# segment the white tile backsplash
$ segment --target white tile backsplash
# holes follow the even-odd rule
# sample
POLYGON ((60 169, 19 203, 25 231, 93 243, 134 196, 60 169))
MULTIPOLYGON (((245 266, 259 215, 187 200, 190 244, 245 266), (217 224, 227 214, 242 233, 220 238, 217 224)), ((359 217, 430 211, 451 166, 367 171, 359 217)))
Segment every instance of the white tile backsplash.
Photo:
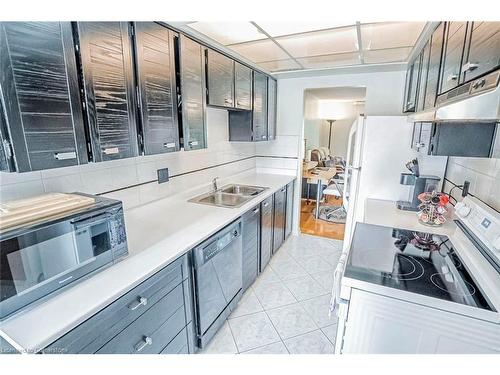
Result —
MULTIPOLYGON (((500 211, 500 159, 490 158, 475 158, 449 157, 445 178, 456 185, 462 185, 466 180, 470 182, 469 192, 498 211, 500 211)), ((461 190, 457 188, 453 190, 453 195, 457 200, 461 200, 461 190)), ((444 192, 449 192, 453 185, 448 183, 443 188, 444 192)))

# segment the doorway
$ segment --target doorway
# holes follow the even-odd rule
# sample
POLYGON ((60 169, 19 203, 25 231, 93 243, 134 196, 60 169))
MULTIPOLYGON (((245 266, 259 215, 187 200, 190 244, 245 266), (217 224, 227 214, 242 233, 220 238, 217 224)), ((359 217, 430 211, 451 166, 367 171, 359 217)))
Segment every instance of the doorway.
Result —
POLYGON ((300 217, 300 233, 341 240, 344 238, 347 216, 347 204, 346 195, 348 182, 346 178, 347 173, 347 160, 352 159, 353 147, 353 128, 357 126, 360 117, 364 112, 366 88, 362 87, 332 87, 326 88, 307 89, 304 93, 304 120, 302 152, 303 158, 302 165, 300 217))

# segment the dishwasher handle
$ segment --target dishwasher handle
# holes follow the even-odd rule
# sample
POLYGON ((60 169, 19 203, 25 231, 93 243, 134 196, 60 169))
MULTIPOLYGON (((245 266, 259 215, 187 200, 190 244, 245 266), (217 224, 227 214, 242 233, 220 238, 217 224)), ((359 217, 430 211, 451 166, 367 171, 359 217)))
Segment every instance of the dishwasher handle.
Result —
POLYGON ((239 222, 235 225, 232 225, 224 230, 223 230, 207 241, 203 244, 198 247, 194 250, 194 264, 195 268, 199 267, 208 262, 218 254, 227 248, 232 245, 240 238, 241 234, 241 222, 239 222))

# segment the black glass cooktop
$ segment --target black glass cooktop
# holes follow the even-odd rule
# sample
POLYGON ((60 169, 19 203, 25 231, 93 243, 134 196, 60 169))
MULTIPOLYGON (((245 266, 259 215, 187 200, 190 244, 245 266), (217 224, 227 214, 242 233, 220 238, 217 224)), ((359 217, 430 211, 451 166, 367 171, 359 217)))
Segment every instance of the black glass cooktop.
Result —
POLYGON ((471 277, 459 256, 454 250, 449 239, 445 236, 361 223, 357 223, 344 275, 351 278, 454 302, 489 310, 494 310, 484 297, 481 291, 471 277))

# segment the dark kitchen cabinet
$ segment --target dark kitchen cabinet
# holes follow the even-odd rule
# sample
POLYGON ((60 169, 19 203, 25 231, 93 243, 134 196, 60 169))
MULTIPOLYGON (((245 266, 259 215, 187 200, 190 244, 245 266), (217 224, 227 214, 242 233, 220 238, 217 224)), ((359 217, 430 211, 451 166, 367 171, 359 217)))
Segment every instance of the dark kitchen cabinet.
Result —
POLYGON ((456 87, 459 83, 462 62, 462 58, 467 28, 467 22, 446 22, 445 38, 441 68, 441 77, 440 81, 441 83, 439 93, 440 94, 456 87))
POLYGON ((132 45, 130 36, 129 23, 123 22, 78 22, 78 31, 85 97, 87 119, 90 131, 92 149, 94 161, 103 161, 138 156, 138 146, 136 112, 137 104, 135 100, 136 92, 135 88, 132 55, 132 45))
POLYGON ((476 157, 492 157, 494 150, 495 138, 497 123, 463 123, 442 122, 438 123, 414 123, 413 148, 420 153, 425 155, 442 156, 476 157))
POLYGON ((244 292, 255 280, 259 272, 260 237, 261 218, 260 205, 259 205, 242 215, 242 231, 243 257, 243 281, 242 288, 244 292))
POLYGON ((272 195, 265 199, 261 204, 261 238, 260 261, 260 271, 262 272, 268 264, 270 259, 272 255, 273 245, 273 197, 272 195))
POLYGON ((292 232, 293 212, 294 185, 294 181, 291 181, 286 187, 286 206, 285 210, 286 214, 285 219, 285 232, 284 234, 285 240, 289 237, 292 232))
POLYGON ((274 194, 274 202, 273 237, 273 255, 277 252, 283 243, 285 235, 285 226, 286 216, 285 218, 286 210, 286 186, 284 186, 274 194))
POLYGON ((181 99, 183 138, 183 145, 185 150, 190 150, 207 148, 206 133, 205 106, 205 55, 203 46, 183 35, 180 35, 180 54, 179 58, 180 62, 180 81, 181 99))
POLYGON ((268 77, 268 140, 272 140, 276 139, 277 123, 277 82, 272 78, 268 77))
POLYGON ((499 67, 500 63, 500 22, 468 22, 468 34, 461 72, 462 76, 460 81, 465 82, 474 79, 486 73, 499 67))
POLYGON ((267 109, 268 111, 267 76, 254 70, 253 79, 253 110, 252 117, 253 141, 264 141, 268 139, 268 116, 267 109))
POLYGON ((238 62, 234 62, 235 98, 235 108, 239 109, 250 110, 252 109, 252 78, 253 80, 252 70, 248 67, 238 62))
POLYGON ((425 92, 425 96, 423 100, 423 109, 434 108, 437 95, 439 84, 440 71, 443 42, 445 23, 441 22, 432 35, 429 43, 429 59, 427 73, 425 92))
POLYGON ((81 354, 104 353, 128 354, 191 353, 195 352, 195 335, 193 325, 193 306, 191 273, 189 261, 190 257, 186 254, 182 256, 134 288, 44 349, 42 353, 53 354, 81 354))
POLYGON ((423 111, 425 104, 425 96, 429 66, 430 58, 429 60, 430 54, 430 42, 427 42, 420 54, 420 74, 419 78, 417 98, 416 105, 416 111, 423 111))
POLYGON ((71 23, 67 22, 1 22, 0 27, 0 106, 2 110, 1 128, 2 142, 2 170, 22 172, 69 166, 87 163, 88 158, 81 104, 79 93, 77 68, 71 23))
POLYGON ((234 84, 235 72, 234 61, 228 57, 211 49, 206 49, 207 73, 207 81, 208 103, 210 105, 230 108, 234 107, 234 84))
POLYGON ((419 77, 420 71, 420 67, 421 55, 418 55, 414 60, 409 63, 406 75, 405 91, 404 100, 403 112, 414 112, 416 108, 417 100, 419 77))
POLYGON ((179 141, 177 110, 174 36, 172 31, 154 22, 136 22, 134 25, 136 72, 139 99, 141 126, 141 136, 143 144, 144 154, 149 155, 176 151, 180 150, 179 141))

